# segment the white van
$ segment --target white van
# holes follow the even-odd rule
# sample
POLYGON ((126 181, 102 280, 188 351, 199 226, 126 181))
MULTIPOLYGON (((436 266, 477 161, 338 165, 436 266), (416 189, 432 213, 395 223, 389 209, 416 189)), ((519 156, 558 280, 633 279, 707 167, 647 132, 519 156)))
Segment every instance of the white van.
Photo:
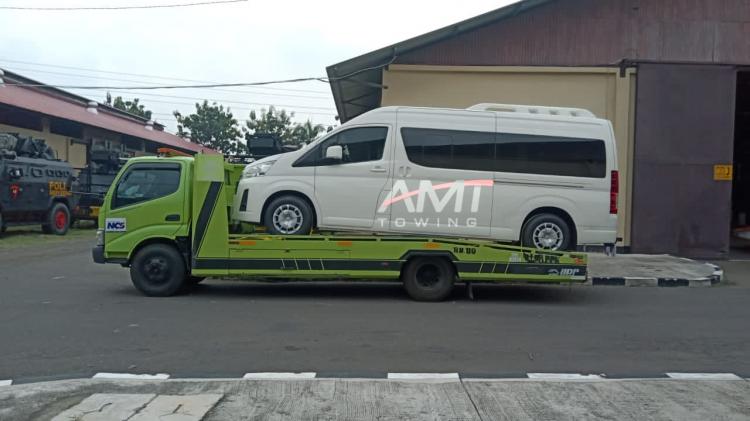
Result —
POLYGON ((617 218, 618 172, 614 135, 611 123, 581 109, 493 104, 480 104, 464 110, 396 106, 375 109, 350 121, 303 149, 262 159, 247 166, 238 187, 234 205, 236 220, 263 224, 273 234, 306 234, 314 227, 324 230, 346 230, 491 239, 551 250, 572 249, 578 244, 612 244, 616 242, 617 218))

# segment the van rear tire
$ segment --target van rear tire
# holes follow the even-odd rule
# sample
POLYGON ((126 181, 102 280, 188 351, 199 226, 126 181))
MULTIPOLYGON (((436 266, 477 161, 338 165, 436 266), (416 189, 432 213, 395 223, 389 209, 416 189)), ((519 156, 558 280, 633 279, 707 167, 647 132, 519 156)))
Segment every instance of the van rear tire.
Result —
POLYGON ((263 220, 268 233, 276 235, 304 235, 310 233, 313 225, 313 210, 309 203, 305 200, 297 196, 290 195, 286 195, 275 199, 267 206, 263 220))
POLYGON ((572 229, 564 219, 557 215, 549 213, 542 213, 532 217, 527 221, 522 230, 521 241, 521 246, 534 248, 542 250, 557 251, 562 251, 569 250, 576 245, 572 243, 572 229))

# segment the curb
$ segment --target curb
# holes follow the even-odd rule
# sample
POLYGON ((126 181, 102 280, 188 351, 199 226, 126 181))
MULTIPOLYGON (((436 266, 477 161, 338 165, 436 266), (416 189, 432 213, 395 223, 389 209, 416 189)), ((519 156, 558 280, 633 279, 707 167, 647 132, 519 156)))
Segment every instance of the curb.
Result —
POLYGON ((719 266, 709 263, 704 263, 712 269, 712 274, 708 276, 694 279, 682 278, 666 278, 644 277, 592 277, 584 284, 594 286, 614 286, 637 287, 696 287, 701 288, 714 286, 724 280, 724 272, 719 266))

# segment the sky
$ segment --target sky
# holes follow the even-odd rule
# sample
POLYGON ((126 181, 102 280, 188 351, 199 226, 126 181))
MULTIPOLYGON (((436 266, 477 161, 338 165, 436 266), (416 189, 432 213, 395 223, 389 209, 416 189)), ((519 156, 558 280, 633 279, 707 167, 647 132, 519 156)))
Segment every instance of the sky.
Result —
MULTIPOLYGON (((471 0, 462 2, 439 0, 380 0, 376 2, 361 2, 353 0, 306 0, 262 1, 250 0, 246 2, 177 8, 136 10, 75 11, 0 10, 0 67, 51 85, 135 86, 174 84, 190 84, 188 80, 211 82, 250 82, 324 76, 327 66, 509 4, 514 0, 471 0)), ((295 120, 327 125, 335 124, 336 112, 329 86, 318 81, 261 88, 233 88, 126 91, 112 91, 113 96, 137 97, 154 113, 154 119, 174 132, 177 124, 171 112, 178 110, 185 115, 195 110, 194 103, 203 99, 213 100, 231 109, 236 119, 242 123, 252 109, 261 109, 272 105, 295 112, 295 120)), ((0 6, 55 7, 160 5, 192 2, 197 0, 0 0, 0 6)), ((100 102, 104 101, 106 90, 67 90, 100 102)))

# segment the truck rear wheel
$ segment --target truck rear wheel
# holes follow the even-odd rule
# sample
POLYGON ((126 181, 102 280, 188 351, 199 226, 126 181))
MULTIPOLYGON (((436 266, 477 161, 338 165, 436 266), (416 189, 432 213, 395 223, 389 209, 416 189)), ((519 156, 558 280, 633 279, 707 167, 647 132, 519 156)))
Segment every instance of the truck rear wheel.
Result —
POLYGON ((59 235, 65 235, 70 227, 71 219, 71 215, 69 209, 64 203, 56 202, 51 207, 47 215, 45 223, 41 226, 44 233, 59 235))
POLYGON ((161 297, 174 295, 185 285, 186 275, 186 268, 182 256, 175 247, 165 244, 150 244, 138 251, 132 260, 130 269, 131 279, 134 285, 139 291, 148 296, 161 297))
POLYGON ((437 257, 416 257, 409 261, 404 268, 402 272, 401 279, 408 294, 416 301, 441 301, 445 299, 452 293, 455 277, 455 270, 452 264, 443 258, 437 257))

